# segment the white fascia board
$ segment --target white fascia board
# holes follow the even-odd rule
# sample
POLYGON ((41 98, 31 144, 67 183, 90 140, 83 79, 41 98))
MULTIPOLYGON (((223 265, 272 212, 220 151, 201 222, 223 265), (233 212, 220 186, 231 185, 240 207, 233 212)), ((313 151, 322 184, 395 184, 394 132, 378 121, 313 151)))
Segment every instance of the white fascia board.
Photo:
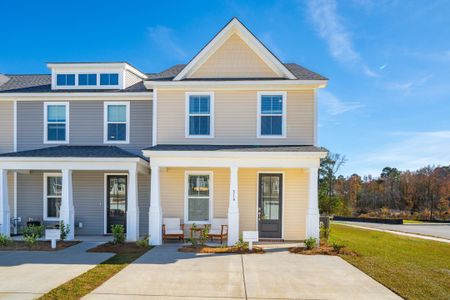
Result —
MULTIPOLYGON (((301 88, 301 86, 306 86, 309 88, 324 88, 328 84, 328 80, 266 80, 262 79, 260 80, 220 81, 221 80, 213 81, 193 81, 189 80, 185 81, 145 81, 144 84, 146 88, 151 89, 155 87, 209 87, 213 86, 229 88, 233 86, 260 86, 264 85, 279 86, 292 86, 296 88, 301 88)), ((262 87, 258 87, 261 89, 262 87)))
POLYGON ((52 92, 50 93, 0 93, 0 101, 5 100, 18 100, 16 101, 25 100, 36 100, 40 101, 51 100, 87 100, 85 101, 94 100, 122 100, 120 101, 129 100, 152 100, 153 96, 153 92, 135 92, 131 93, 127 92, 110 93, 106 92, 97 92, 93 93, 89 92, 84 93, 70 92, 52 92))
POLYGON ((108 69, 117 68, 127 70, 140 77, 146 80, 147 75, 126 62, 120 62, 116 63, 48 63, 47 66, 50 69, 56 69, 60 71, 70 71, 75 69, 82 70, 103 71, 101 70, 108 69))
POLYGON ((254 157, 263 158, 278 158, 276 159, 285 158, 322 158, 326 157, 327 152, 275 152, 237 151, 228 152, 224 151, 161 151, 143 150, 143 156, 151 158, 164 157, 173 158, 177 157, 188 158, 196 158, 194 157, 203 158, 209 157, 214 158, 250 158, 254 157))

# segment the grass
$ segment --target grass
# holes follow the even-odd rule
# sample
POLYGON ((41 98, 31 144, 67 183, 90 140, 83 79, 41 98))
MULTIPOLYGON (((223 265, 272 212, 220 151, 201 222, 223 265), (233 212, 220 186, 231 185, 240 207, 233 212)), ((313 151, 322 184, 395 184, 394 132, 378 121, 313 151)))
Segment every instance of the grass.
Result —
POLYGON ((339 255, 344 259, 406 299, 449 299, 450 291, 450 244, 401 236, 388 233, 362 229, 332 223, 330 238, 344 243, 349 250, 356 252, 358 256, 339 255))
POLYGON ((116 255, 103 262, 92 269, 65 283, 47 293, 38 299, 79 299, 86 295, 92 291, 124 268, 129 264, 138 258, 150 249, 152 247, 140 247, 133 243, 127 243, 123 245, 112 245, 107 243, 96 248, 93 248, 91 252, 114 252, 116 255))
POLYGON ((426 222, 415 220, 408 220, 404 219, 403 222, 403 224, 422 224, 426 222))

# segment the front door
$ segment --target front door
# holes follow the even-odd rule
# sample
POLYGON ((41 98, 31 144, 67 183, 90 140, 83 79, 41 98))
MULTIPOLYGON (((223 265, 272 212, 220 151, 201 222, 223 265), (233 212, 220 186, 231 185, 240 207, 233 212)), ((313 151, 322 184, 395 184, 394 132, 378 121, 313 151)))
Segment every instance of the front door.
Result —
POLYGON ((106 209, 107 213, 107 228, 106 232, 111 234, 111 226, 118 224, 123 225, 126 231, 126 216, 127 194, 127 175, 107 175, 107 205, 106 209))
POLYGON ((259 204, 258 208, 259 230, 259 238, 281 238, 282 236, 282 174, 259 174, 259 198, 258 200, 259 204))

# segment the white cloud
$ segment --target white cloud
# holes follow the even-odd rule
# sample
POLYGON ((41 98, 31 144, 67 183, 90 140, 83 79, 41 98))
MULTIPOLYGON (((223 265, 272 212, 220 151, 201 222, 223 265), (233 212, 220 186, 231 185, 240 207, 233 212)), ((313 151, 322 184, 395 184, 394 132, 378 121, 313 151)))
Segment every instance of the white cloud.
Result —
POLYGON ((172 29, 165 26, 159 25, 157 26, 148 28, 148 32, 149 36, 153 43, 154 43, 160 48, 170 54, 174 54, 177 59, 185 60, 187 57, 187 53, 179 46, 175 40, 172 29))
POLYGON ((384 64, 380 66, 379 69, 380 70, 384 70, 388 65, 389 64, 384 64))
POLYGON ((430 80, 433 76, 433 74, 429 74, 427 75, 422 77, 415 80, 408 81, 404 82, 393 82, 386 84, 386 88, 393 90, 396 90, 402 92, 406 94, 410 94, 413 88, 422 86, 430 80))
POLYGON ((318 95, 318 99, 319 105, 328 115, 333 116, 339 115, 362 107, 362 103, 353 101, 354 102, 343 101, 338 98, 333 94, 331 92, 320 90, 318 95))
POLYGON ((358 52, 355 50, 352 39, 352 33, 347 29, 343 23, 342 18, 337 11, 336 0, 308 0, 308 10, 313 24, 316 28, 320 37, 326 41, 332 56, 340 62, 350 64, 353 66, 361 67, 361 71, 368 77, 380 77, 377 73, 366 65, 358 52))
POLYGON ((386 166, 395 167, 401 170, 416 170, 428 165, 450 165, 450 131, 427 131, 425 132, 393 132, 389 134, 395 138, 395 141, 387 144, 385 146, 365 154, 361 155, 354 160, 350 160, 345 167, 345 175, 357 172, 361 175, 379 175, 382 169, 386 166))

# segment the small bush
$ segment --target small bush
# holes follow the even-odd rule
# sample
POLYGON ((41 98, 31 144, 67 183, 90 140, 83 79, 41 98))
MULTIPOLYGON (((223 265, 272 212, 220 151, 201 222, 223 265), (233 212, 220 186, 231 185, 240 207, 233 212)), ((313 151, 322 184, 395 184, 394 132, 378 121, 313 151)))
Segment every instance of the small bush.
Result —
POLYGON ((70 227, 69 225, 65 225, 63 221, 61 221, 60 224, 60 238, 63 242, 65 240, 70 232, 70 227))
POLYGON ((44 234, 44 231, 45 229, 43 225, 37 226, 31 225, 33 226, 28 226, 24 228, 22 232, 24 237, 24 238, 28 236, 33 236, 37 239, 42 238, 44 234))
POLYGON ((27 246, 31 248, 32 247, 37 244, 38 238, 39 238, 37 234, 30 234, 32 235, 27 235, 25 236, 24 234, 24 240, 27 245, 27 246))
POLYGON ((141 239, 140 238, 137 242, 136 240, 136 245, 140 247, 143 247, 144 248, 149 246, 149 237, 150 236, 146 235, 141 239))
POLYGON ((304 241, 305 245, 308 250, 315 248, 317 245, 317 239, 313 237, 310 237, 304 241))
POLYGON ((334 240, 330 242, 331 247, 332 245, 333 250, 339 253, 341 249, 345 247, 345 246, 342 242, 336 241, 335 242, 334 240))
POLYGON ((244 242, 242 236, 240 236, 239 241, 235 243, 235 246, 241 250, 244 250, 245 251, 249 249, 249 244, 248 242, 244 242))
POLYGON ((125 229, 123 225, 115 224, 117 225, 112 225, 111 227, 113 239, 113 244, 123 244, 125 241, 125 229))
POLYGON ((11 242, 11 240, 9 236, 2 234, 0 234, 0 246, 8 246, 11 242))

